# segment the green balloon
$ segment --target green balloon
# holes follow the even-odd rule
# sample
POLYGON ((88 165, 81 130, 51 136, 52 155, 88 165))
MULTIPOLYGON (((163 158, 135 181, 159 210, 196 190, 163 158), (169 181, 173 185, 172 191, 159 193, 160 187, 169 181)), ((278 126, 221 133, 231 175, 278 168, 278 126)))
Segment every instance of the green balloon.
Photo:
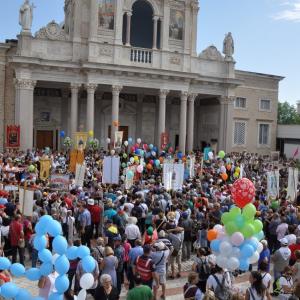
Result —
POLYGON ((228 222, 225 226, 225 229, 228 235, 232 235, 234 233, 238 231, 238 229, 235 223, 231 221, 232 222, 228 222))
POLYGON ((263 227, 263 223, 259 220, 257 219, 253 221, 252 224, 254 228, 254 233, 257 234, 261 231, 262 231, 263 227))
POLYGON ((256 213, 256 207, 251 203, 247 204, 243 209, 243 212, 242 213, 244 217, 246 220, 250 220, 253 219, 256 213))
POLYGON ((277 200, 273 201, 272 200, 271 207, 271 208, 275 210, 279 208, 279 201, 277 200))
POLYGON ((243 227, 241 231, 245 238, 249 238, 253 236, 255 231, 254 227, 251 223, 247 222, 249 223, 246 223, 244 227, 243 227))
POLYGON ((221 151, 219 151, 218 155, 222 160, 224 158, 226 154, 225 153, 222 149, 221 151))
POLYGON ((125 159, 127 158, 127 154, 125 152, 123 155, 124 160, 125 159))
POLYGON ((230 215, 231 215, 235 217, 241 214, 241 209, 238 207, 233 207, 230 209, 230 213, 229 211, 230 215))
POLYGON ((231 218, 231 217, 230 213, 226 212, 224 213, 223 213, 221 217, 221 221, 224 225, 229 222, 230 222, 231 218))
POLYGON ((126 163, 122 163, 122 168, 126 168, 127 164, 126 166, 126 163))

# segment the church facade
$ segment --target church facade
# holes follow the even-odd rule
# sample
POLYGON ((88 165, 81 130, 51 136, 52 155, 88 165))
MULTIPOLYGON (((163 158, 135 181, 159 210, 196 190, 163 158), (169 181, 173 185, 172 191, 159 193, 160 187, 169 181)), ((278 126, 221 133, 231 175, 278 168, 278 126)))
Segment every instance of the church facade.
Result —
POLYGON ((229 33, 225 36, 223 54, 214 46, 209 46, 198 54, 196 49, 198 1, 192 0, 65 0, 65 19, 62 26, 53 21, 35 33, 31 33, 32 8, 27 0, 20 11, 20 24, 22 29, 17 39, 0 43, 0 147, 5 148, 6 127, 13 124, 20 125, 20 149, 52 147, 59 150, 62 142, 59 132, 63 131, 71 138, 76 131, 92 131, 103 147, 107 138, 114 137, 115 131, 123 131, 123 140, 140 138, 146 143, 152 143, 160 146, 162 136, 166 137, 172 146, 184 152, 200 149, 210 143, 216 150, 235 151, 248 151, 266 154, 275 149, 276 141, 278 89, 279 83, 283 78, 279 76, 235 70, 233 37, 229 33))

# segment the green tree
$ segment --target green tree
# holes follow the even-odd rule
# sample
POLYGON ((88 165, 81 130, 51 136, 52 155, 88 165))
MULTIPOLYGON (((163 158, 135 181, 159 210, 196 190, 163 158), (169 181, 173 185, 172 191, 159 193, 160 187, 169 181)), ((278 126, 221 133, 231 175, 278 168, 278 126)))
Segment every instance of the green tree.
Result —
POLYGON ((281 124, 300 124, 300 116, 297 112, 296 108, 292 105, 287 102, 281 103, 279 101, 278 106, 278 123, 281 124))

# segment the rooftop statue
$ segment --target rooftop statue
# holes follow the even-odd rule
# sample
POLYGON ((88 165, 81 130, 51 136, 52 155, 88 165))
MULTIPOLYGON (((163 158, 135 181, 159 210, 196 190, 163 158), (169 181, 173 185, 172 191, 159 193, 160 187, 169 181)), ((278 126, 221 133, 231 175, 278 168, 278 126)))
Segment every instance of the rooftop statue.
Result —
POLYGON ((19 24, 20 24, 22 28, 22 32, 31 32, 32 23, 33 17, 33 10, 35 7, 32 3, 30 6, 29 0, 25 0, 23 4, 20 9, 19 14, 19 24))
POLYGON ((225 55, 225 59, 231 59, 233 57, 234 51, 234 43, 233 38, 231 32, 228 32, 230 33, 226 34, 223 44, 223 52, 225 55))

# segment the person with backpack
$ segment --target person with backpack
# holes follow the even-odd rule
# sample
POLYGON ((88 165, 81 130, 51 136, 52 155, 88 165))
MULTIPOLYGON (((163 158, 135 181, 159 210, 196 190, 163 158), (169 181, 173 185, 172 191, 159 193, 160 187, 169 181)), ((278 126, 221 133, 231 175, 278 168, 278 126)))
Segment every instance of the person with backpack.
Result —
POLYGON ((184 299, 189 300, 203 300, 203 294, 197 285, 198 280, 199 282, 198 274, 194 272, 190 272, 188 276, 188 282, 184 285, 183 289, 184 293, 184 299))
POLYGON ((233 283, 232 282, 232 278, 229 272, 225 272, 222 268, 217 265, 216 265, 213 271, 213 274, 208 277, 207 282, 206 289, 212 290, 218 300, 229 300, 231 296, 231 292, 233 283))
POLYGON ((141 278, 142 284, 148 286, 152 289, 153 280, 155 280, 157 286, 159 285, 159 281, 156 272, 156 268, 154 264, 154 262, 151 257, 151 246, 149 245, 144 245, 143 248, 143 255, 137 257, 135 262, 134 265, 133 271, 134 275, 140 274, 139 275, 141 278))
POLYGON ((271 284, 272 280, 272 276, 268 272, 268 263, 264 261, 262 261, 258 266, 258 270, 260 273, 262 277, 262 281, 264 285, 266 288, 266 295, 268 300, 271 300, 272 298, 270 294, 271 284))
POLYGON ((266 294, 267 296, 267 293, 265 285, 263 283, 263 279, 261 273, 257 271, 252 271, 250 274, 249 281, 251 285, 246 291, 245 300, 263 300, 267 299, 266 294))
POLYGON ((117 283, 117 287, 119 294, 121 293, 121 289, 122 285, 124 282, 124 260, 125 252, 124 248, 122 244, 122 240, 121 236, 118 236, 114 238, 114 253, 118 260, 118 264, 116 270, 117 283))
POLYGON ((275 294, 279 293, 278 294, 280 300, 287 300, 293 295, 294 291, 293 273, 292 268, 289 266, 287 266, 282 273, 282 275, 276 282, 276 287, 275 294))
POLYGON ((206 285, 208 277, 211 275, 211 266, 206 255, 206 250, 203 248, 201 248, 197 250, 197 257, 194 262, 192 266, 192 270, 198 274, 199 282, 198 280, 197 286, 201 289, 202 293, 206 293, 206 285))
POLYGON ((181 227, 184 228, 184 234, 182 260, 183 262, 189 260, 190 260, 191 255, 192 241, 192 232, 193 222, 191 218, 189 216, 187 212, 183 212, 182 216, 181 227))

